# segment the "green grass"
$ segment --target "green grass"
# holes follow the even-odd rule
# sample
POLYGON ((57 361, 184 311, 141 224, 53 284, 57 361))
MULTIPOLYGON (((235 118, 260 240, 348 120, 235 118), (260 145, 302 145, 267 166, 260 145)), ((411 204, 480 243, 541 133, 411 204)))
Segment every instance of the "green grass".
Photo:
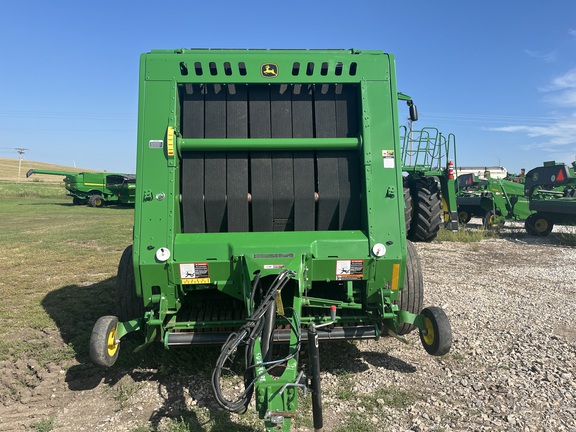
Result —
POLYGON ((435 241, 457 242, 479 242, 486 239, 495 238, 500 238, 500 235, 497 230, 473 229, 468 229, 464 227, 460 227, 460 228, 457 232, 453 232, 449 230, 442 228, 439 231, 435 241))
POLYGON ((87 354, 90 331, 95 320, 101 315, 114 311, 113 283, 119 258, 124 248, 131 242, 133 210, 115 207, 97 209, 85 206, 72 206, 70 198, 62 196, 62 187, 38 183, 22 184, 0 183, 0 191, 4 196, 0 203, 0 218, 4 227, 0 232, 0 286, 3 296, 0 311, 0 359, 29 356, 43 363, 68 359, 87 354), (45 336, 59 332, 66 345, 56 344, 53 339, 45 336))
POLYGON ((62 185, 51 183, 34 182, 28 183, 15 183, 0 181, 0 195, 5 199, 10 197, 19 198, 51 198, 66 199, 71 203, 72 198, 66 196, 67 191, 62 185))
POLYGON ((49 418, 47 419, 41 420, 32 424, 31 427, 34 431, 39 432, 49 432, 53 430, 54 426, 54 422, 53 418, 49 418))

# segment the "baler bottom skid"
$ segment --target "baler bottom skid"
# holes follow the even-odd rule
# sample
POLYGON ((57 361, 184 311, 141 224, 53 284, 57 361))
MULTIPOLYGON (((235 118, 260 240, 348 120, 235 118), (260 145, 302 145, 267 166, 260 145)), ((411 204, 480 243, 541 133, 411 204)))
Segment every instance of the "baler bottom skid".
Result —
MULTIPOLYGON (((378 339, 383 331, 400 338, 405 329, 412 325, 419 329, 421 342, 430 355, 443 355, 450 349, 451 333, 449 321, 442 309, 431 306, 421 311, 399 310, 395 301, 391 301, 389 290, 381 290, 378 304, 363 305, 363 293, 358 293, 344 301, 327 289, 318 288, 323 297, 310 297, 304 287, 304 277, 293 270, 283 270, 280 274, 260 277, 260 272, 249 272, 247 267, 245 274, 255 274, 252 280, 245 279, 244 302, 216 290, 204 290, 192 291, 183 296, 180 309, 174 315, 167 314, 158 326, 158 311, 147 311, 143 317, 119 323, 117 317, 106 316, 99 319, 93 330, 90 347, 91 361, 100 366, 112 366, 118 357, 121 337, 132 331, 142 329, 147 334, 146 343, 161 337, 167 347, 175 346, 221 344, 222 348, 212 375, 212 386, 215 398, 221 407, 235 413, 244 413, 254 395, 259 416, 269 431, 289 431, 298 405, 298 390, 311 391, 315 430, 322 430, 323 424, 318 345, 320 340, 378 339), (299 369, 298 362, 304 342, 308 348, 308 370, 299 369)), ((412 268, 402 296, 410 296, 409 290, 418 284, 409 280, 422 275, 412 268)), ((408 265, 420 266, 414 248, 409 247, 408 265)), ((400 301, 400 306, 413 303, 400 301)))

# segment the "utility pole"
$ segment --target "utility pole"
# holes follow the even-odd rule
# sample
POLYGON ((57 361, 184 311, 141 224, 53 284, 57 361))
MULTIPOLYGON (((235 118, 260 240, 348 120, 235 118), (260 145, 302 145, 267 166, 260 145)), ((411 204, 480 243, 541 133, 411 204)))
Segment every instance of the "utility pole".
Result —
POLYGON ((21 168, 21 163, 23 159, 24 152, 28 150, 29 149, 23 148, 15 148, 19 155, 18 177, 18 183, 20 182, 21 168))

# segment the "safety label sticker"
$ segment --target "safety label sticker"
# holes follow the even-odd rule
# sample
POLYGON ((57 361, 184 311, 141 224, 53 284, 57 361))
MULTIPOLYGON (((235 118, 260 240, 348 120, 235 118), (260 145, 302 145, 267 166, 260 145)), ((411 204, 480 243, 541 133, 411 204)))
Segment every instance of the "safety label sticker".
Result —
POLYGON ((363 266, 364 268, 363 260, 337 260, 336 265, 336 280, 359 280, 363 278, 363 266))
POLYGON ((284 269, 285 267, 285 265, 283 264, 267 264, 262 267, 265 269, 284 269))
POLYGON ((190 263, 180 264, 180 276, 183 284, 206 284, 210 283, 209 268, 208 263, 204 262, 198 263, 190 263))
POLYGON ((395 168, 394 150, 383 150, 382 152, 383 162, 384 168, 395 168))

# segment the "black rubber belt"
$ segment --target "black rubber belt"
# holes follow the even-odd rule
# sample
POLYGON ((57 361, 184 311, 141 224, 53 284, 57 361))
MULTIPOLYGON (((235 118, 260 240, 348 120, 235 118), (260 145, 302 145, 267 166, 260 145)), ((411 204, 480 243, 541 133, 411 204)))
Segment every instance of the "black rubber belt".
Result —
POLYGON ((360 195, 361 191, 360 186, 360 168, 357 151, 337 152, 338 160, 339 198, 339 229, 344 230, 358 229, 360 225, 360 195))
POLYGON ((294 203, 294 177, 293 158, 291 152, 274 152, 272 160, 273 191, 273 231, 294 231, 294 217, 293 213, 294 203))
POLYGON ((321 231, 338 229, 339 225, 338 218, 339 190, 339 164, 338 157, 333 156, 333 152, 317 152, 317 172, 318 194, 319 196, 317 210, 317 220, 316 229, 321 231))
POLYGON ((252 215, 252 231, 259 232, 273 231, 273 214, 272 175, 272 167, 271 154, 268 152, 253 152, 251 155, 250 167, 251 175, 251 183, 252 199, 251 203, 252 215))
POLYGON ((317 138, 330 138, 336 136, 336 110, 334 86, 328 84, 316 85, 314 97, 315 117, 315 129, 317 138))
POLYGON ((226 92, 224 88, 221 84, 215 84, 211 85, 207 85, 207 91, 205 101, 205 138, 226 138, 226 92))
POLYGON ((249 86, 249 113, 250 117, 249 126, 249 134, 251 138, 271 138, 271 123, 270 118, 271 114, 270 109, 270 91, 268 86, 257 85, 249 86))
POLYGON ((292 134, 294 138, 309 138, 314 137, 312 94, 313 88, 311 85, 296 84, 293 89, 292 100, 292 134))
POLYGON ((294 155, 294 192, 295 196, 294 209, 294 231, 311 231, 315 229, 315 183, 314 156, 314 152, 296 152, 294 155))
POLYGON ((227 227, 226 220, 226 152, 207 152, 205 155, 205 183, 204 187, 205 201, 206 232, 225 232, 227 227))
POLYGON ((242 85, 228 84, 227 89, 226 116, 226 134, 227 138, 248 138, 248 114, 247 85, 242 85))
POLYGON ((183 198, 182 203, 183 231, 186 233, 203 233, 206 231, 204 206, 204 153, 192 152, 183 154, 182 181, 181 185, 183 198))

